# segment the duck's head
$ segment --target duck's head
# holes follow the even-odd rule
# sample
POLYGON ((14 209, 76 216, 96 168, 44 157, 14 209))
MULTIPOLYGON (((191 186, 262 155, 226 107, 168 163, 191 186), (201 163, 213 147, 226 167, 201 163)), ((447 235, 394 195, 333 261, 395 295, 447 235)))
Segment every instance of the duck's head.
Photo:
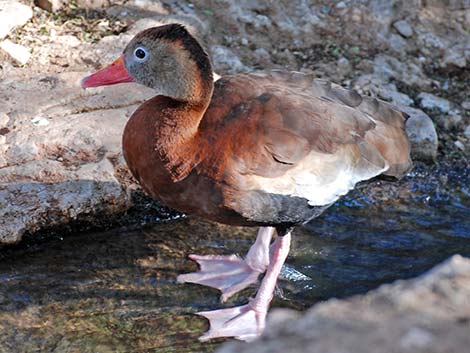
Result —
POLYGON ((200 99, 201 94, 212 84, 212 71, 209 58, 197 40, 180 24, 170 24, 144 30, 135 36, 126 47, 122 55, 110 65, 84 78, 81 83, 82 88, 95 87, 127 82, 136 82, 155 89, 159 94, 180 100, 200 99))

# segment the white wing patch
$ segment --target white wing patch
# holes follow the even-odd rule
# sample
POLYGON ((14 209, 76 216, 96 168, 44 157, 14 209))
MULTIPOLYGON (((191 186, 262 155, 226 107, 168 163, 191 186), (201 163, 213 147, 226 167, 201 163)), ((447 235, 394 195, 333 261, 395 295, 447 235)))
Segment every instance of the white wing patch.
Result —
POLYGON ((383 166, 378 166, 368 161, 361 153, 358 145, 343 145, 335 154, 327 154, 313 151, 297 165, 282 176, 277 178, 269 178, 253 175, 250 178, 250 183, 256 189, 270 193, 294 196, 305 198, 311 206, 320 206, 330 204, 353 189, 358 182, 372 178, 386 171, 389 167, 383 158, 383 166))

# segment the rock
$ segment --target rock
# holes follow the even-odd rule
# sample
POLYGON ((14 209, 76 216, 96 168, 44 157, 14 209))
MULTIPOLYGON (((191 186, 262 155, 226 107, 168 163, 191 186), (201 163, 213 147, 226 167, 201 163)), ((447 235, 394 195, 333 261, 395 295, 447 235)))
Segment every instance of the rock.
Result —
POLYGON ((468 47, 459 43, 458 45, 451 47, 446 47, 445 52, 442 59, 439 64, 441 68, 448 68, 449 66, 453 66, 461 68, 465 68, 467 65, 467 60, 465 55, 465 51, 468 47))
POLYGON ((68 1, 64 0, 35 0, 34 3, 39 7, 47 11, 52 12, 56 12, 64 8, 68 1))
POLYGON ((447 7, 451 10, 455 11, 456 10, 463 10, 470 9, 470 4, 468 0, 444 0, 446 1, 440 0, 429 0, 426 2, 426 6, 447 7))
POLYGON ((75 36, 71 35, 62 35, 58 36, 55 36, 54 39, 54 43, 60 44, 66 47, 72 48, 79 47, 81 44, 80 40, 75 36))
POLYGON ((392 83, 378 86, 375 90, 373 89, 371 90, 381 98, 386 100, 394 104, 404 106, 409 106, 414 104, 414 101, 407 95, 398 91, 396 85, 392 83))
POLYGON ((394 50, 395 52, 400 53, 406 51, 407 45, 407 44, 406 40, 402 37, 398 35, 394 34, 391 34, 388 41, 389 43, 390 48, 394 50))
POLYGON ((422 92, 417 97, 421 100, 419 105, 423 108, 428 109, 438 109, 442 112, 444 113, 448 113, 451 109, 451 103, 447 100, 443 98, 441 98, 429 93, 422 92))
POLYGON ((412 159, 430 162, 435 160, 437 156, 438 138, 434 124, 429 116, 422 111, 421 110, 403 106, 398 107, 398 109, 405 112, 410 116, 406 123, 406 131, 411 143, 411 153, 412 159))
POLYGON ((411 37, 413 35, 413 31, 409 23, 405 20, 400 20, 393 23, 393 27, 397 30, 398 33, 404 37, 407 38, 411 37))
POLYGON ((399 105, 409 106, 414 104, 414 101, 407 95, 403 93, 396 91, 393 90, 389 92, 389 98, 392 103, 399 105))
POLYGON ((28 21, 32 18, 33 13, 31 8, 19 2, 15 1, 6 1, 0 0, 0 39, 2 39, 8 35, 14 28, 22 26, 28 21))
MULTIPOLYGON (((56 12, 61 10, 69 5, 69 1, 63 0, 34 0, 35 4, 39 7, 47 11, 52 12, 56 12)), ((109 0, 76 0, 74 5, 80 8, 93 9, 100 9, 110 5, 111 1, 109 0)))
POLYGON ((469 140, 470 138, 470 125, 467 125, 464 131, 464 136, 468 138, 469 140))
POLYGON ((149 11, 160 13, 164 12, 165 7, 161 2, 153 0, 130 0, 128 1, 127 1, 131 6, 135 7, 149 11))
POLYGON ((112 2, 111 0, 76 0, 76 5, 81 8, 90 9, 101 9, 106 7, 110 5, 112 2))
POLYGON ((422 353, 453 352, 462 352, 467 351, 470 341, 468 322, 470 315, 470 259, 455 255, 416 279, 402 280, 381 287, 366 294, 342 300, 332 299, 314 306, 298 319, 288 309, 275 309, 269 314, 265 334, 258 340, 249 344, 238 342, 231 342, 223 345, 216 353, 275 353, 286 352, 293 353, 316 352, 330 353, 347 352, 405 353, 410 352, 422 353))
POLYGON ((465 146, 461 141, 457 140, 454 143, 454 144, 459 150, 464 151, 465 151, 465 146))
POLYGON ((381 55, 376 56, 373 63, 373 67, 374 75, 384 81, 391 81, 396 80, 401 81, 411 86, 425 87, 430 85, 430 81, 424 74, 420 63, 415 63, 411 61, 405 62, 389 55, 381 55))
POLYGON ((143 100, 155 94, 152 90, 133 84, 83 91, 78 84, 84 73, 64 73, 56 76, 35 76, 18 80, 12 77, 0 83, 0 91, 5 99, 0 107, 1 131, 6 140, 0 146, 0 243, 11 243, 19 241, 24 233, 55 225, 65 224, 73 220, 93 220, 97 213, 108 214, 119 212, 130 207, 129 188, 136 187, 129 180, 121 153, 121 139, 124 126, 129 116, 143 100))
POLYGON ((461 103, 462 108, 466 110, 470 110, 470 100, 467 100, 461 103))
POLYGON ((0 42, 0 49, 2 50, 10 56, 14 61, 20 65, 25 65, 29 60, 31 56, 29 49, 21 45, 11 42, 13 41, 7 40, 3 40, 5 41, 0 42))
POLYGON ((215 70, 230 74, 243 72, 249 70, 241 61, 237 55, 230 49, 224 46, 219 45, 211 46, 212 57, 215 70))
POLYGON ((347 74, 351 69, 351 65, 349 60, 347 59, 348 58, 342 57, 337 60, 337 68, 341 75, 343 76, 347 74))
POLYGON ((261 65, 269 65, 271 62, 271 57, 269 53, 266 49, 262 48, 258 48, 253 52, 255 61, 261 65))
POLYGON ((202 44, 206 44, 208 31, 207 25, 194 16, 184 15, 158 15, 151 17, 147 18, 143 18, 135 22, 131 27, 125 34, 134 35, 148 28, 162 25, 172 23, 179 23, 185 26, 188 31, 202 42, 202 44))
POLYGON ((407 95, 398 91, 397 86, 393 83, 385 83, 378 77, 374 75, 362 75, 353 81, 353 88, 359 92, 363 94, 371 93, 376 96, 382 99, 392 103, 398 106, 409 106, 414 104, 414 101, 407 95))
POLYGON ((0 129, 6 127, 10 119, 8 115, 4 112, 0 112, 0 129))
POLYGON ((458 111, 450 111, 448 115, 444 118, 443 123, 444 127, 447 129, 451 129, 459 126, 463 119, 461 115, 458 111))

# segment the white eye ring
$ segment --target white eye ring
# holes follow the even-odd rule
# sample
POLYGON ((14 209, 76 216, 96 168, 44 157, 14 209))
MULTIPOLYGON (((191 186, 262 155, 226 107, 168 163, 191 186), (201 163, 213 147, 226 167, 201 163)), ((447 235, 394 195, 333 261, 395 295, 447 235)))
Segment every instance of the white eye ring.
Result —
POLYGON ((134 57, 137 61, 142 62, 146 61, 148 58, 148 52, 145 47, 139 46, 134 51, 134 57))

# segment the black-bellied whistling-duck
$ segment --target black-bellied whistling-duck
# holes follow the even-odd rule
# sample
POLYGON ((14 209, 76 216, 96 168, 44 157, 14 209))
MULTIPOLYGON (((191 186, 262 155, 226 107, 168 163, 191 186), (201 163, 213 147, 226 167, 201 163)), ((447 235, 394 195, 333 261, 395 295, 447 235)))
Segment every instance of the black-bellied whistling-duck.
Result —
POLYGON ((146 192, 171 207, 181 211, 226 224, 261 227, 255 242, 244 259, 237 256, 189 256, 202 267, 199 272, 179 276, 178 281, 197 283, 222 290, 222 301, 258 280, 259 274, 266 273, 255 298, 244 306, 199 313, 210 320, 210 330, 201 338, 232 337, 247 340, 257 337, 264 328, 266 315, 280 270, 288 254, 292 228, 316 217, 359 182, 381 175, 399 178, 411 167, 409 143, 404 130, 405 117, 387 104, 299 72, 274 71, 224 76, 214 84, 210 60, 201 46, 181 25, 171 24, 148 29, 135 36, 118 59, 109 66, 85 78, 81 83, 84 88, 134 81, 155 89, 158 94, 138 108, 127 123, 123 138, 124 156, 132 173, 146 192), (278 236, 271 246, 271 239, 276 231, 278 236))

